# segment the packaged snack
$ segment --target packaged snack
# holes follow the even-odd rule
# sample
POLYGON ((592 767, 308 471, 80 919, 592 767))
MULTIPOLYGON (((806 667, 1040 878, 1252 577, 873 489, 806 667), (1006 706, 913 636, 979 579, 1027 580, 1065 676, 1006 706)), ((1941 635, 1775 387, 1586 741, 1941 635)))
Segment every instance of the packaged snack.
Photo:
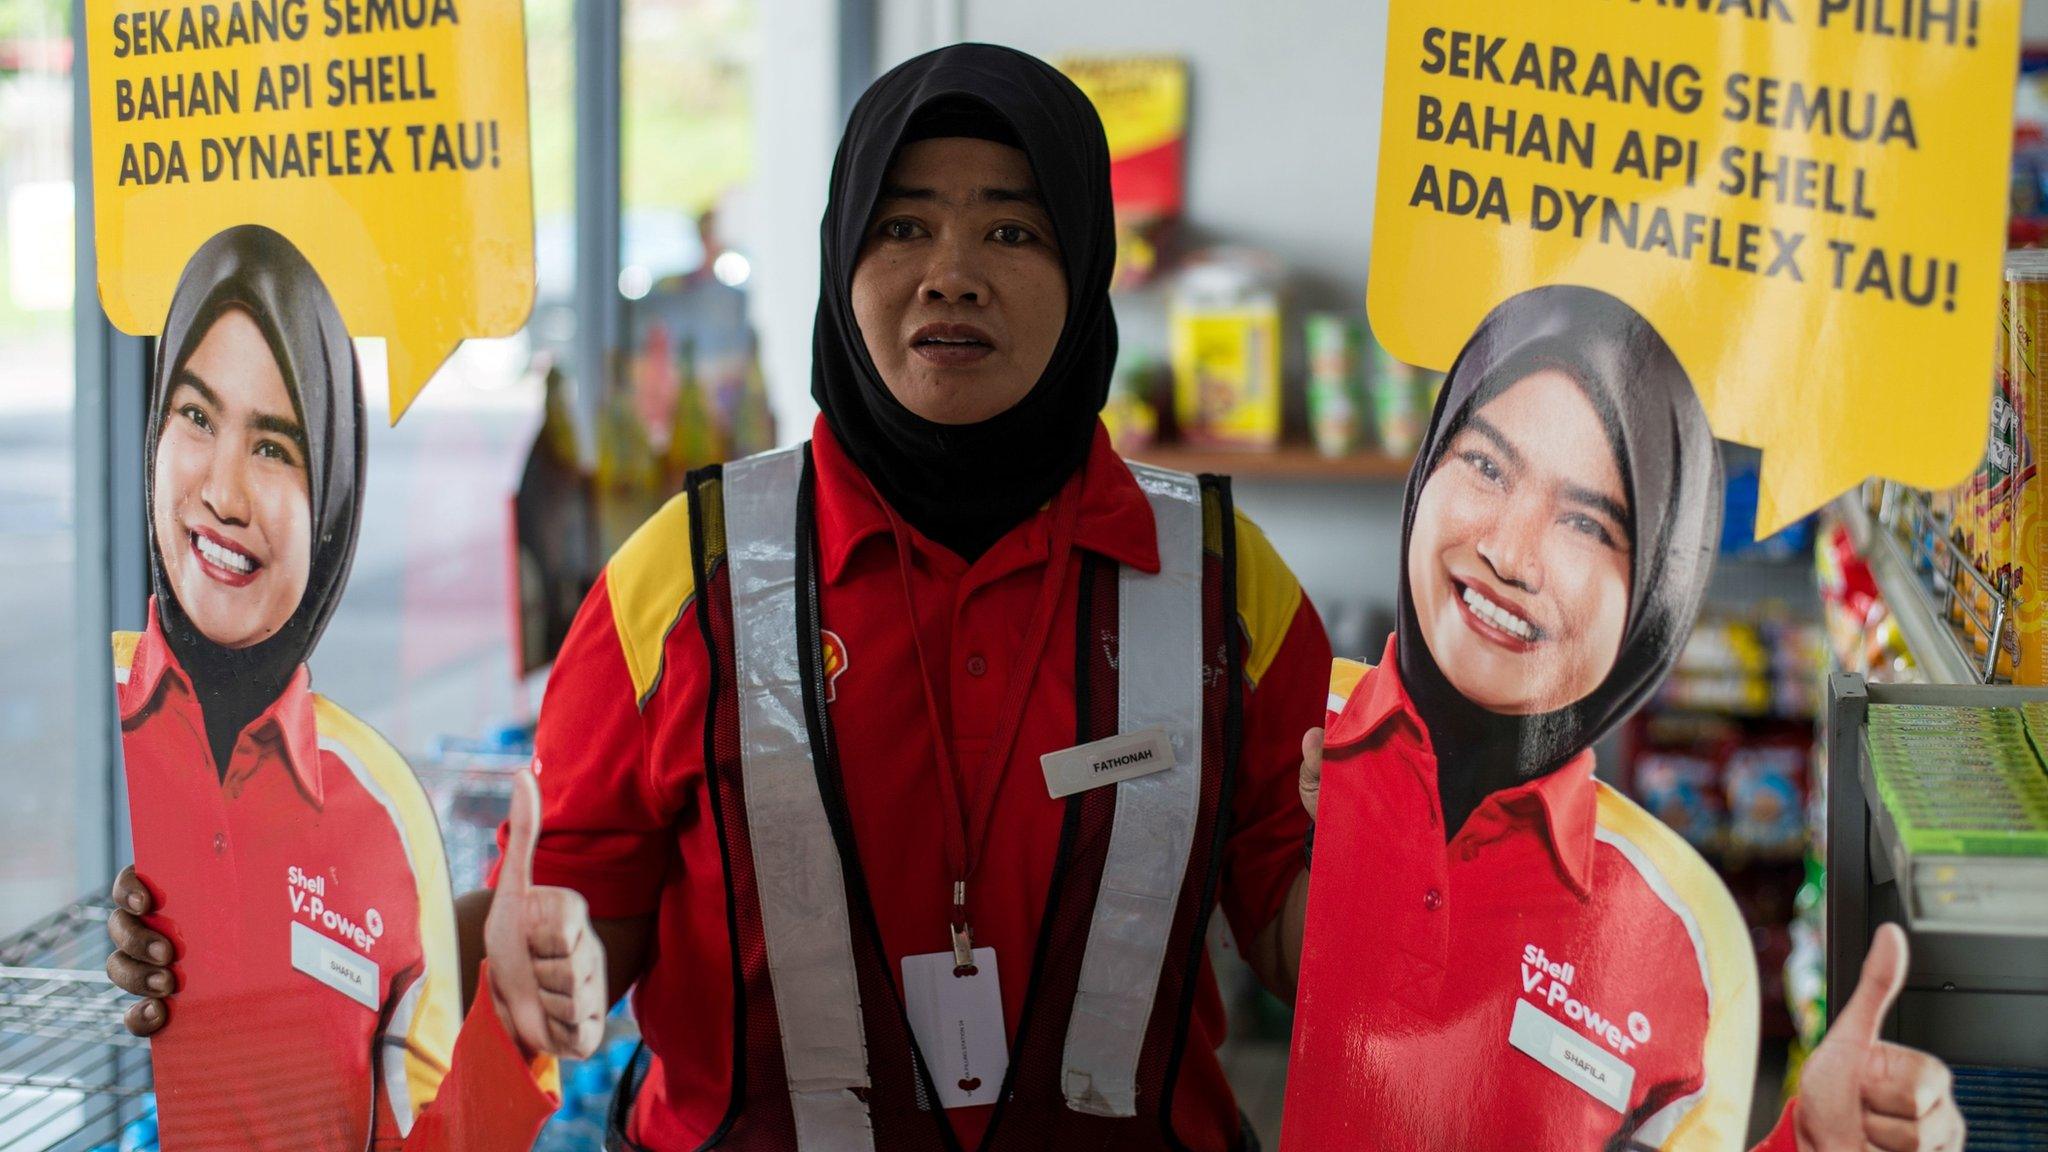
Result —
POLYGON ((1422 405, 1417 382, 1417 370, 1393 357, 1390 351, 1375 337, 1372 342, 1372 357, 1369 387, 1375 431, 1380 446, 1387 453, 1400 456, 1411 455, 1417 450, 1424 426, 1430 414, 1430 407, 1422 405))
MULTIPOLYGON (((1866 742, 1877 792, 1902 841, 1915 856, 2006 857, 2048 863, 2048 783, 2028 722, 2039 728, 2041 708, 2031 718, 2022 709, 1872 705, 1866 742)), ((2035 863, 2015 872, 2012 866, 1984 867, 1951 862, 1929 862, 1926 875, 1915 875, 1916 890, 1952 905, 1961 900, 1977 901, 1989 891, 2024 889, 2048 879, 2048 870, 2035 863)))
POLYGON ((1728 836, 1731 849, 1768 854, 1786 853, 1800 847, 1805 833, 1802 801, 1806 762, 1805 748, 1788 744, 1766 744, 1743 747, 1730 756, 1722 779, 1728 807, 1728 836))
MULTIPOLYGON (((1983 527, 1984 539, 1980 571, 1999 595, 2009 595, 2012 583, 2016 522, 2015 513, 2021 458, 2015 389, 2019 382, 2006 366, 1993 390, 1991 424, 1984 465, 1983 527)), ((1982 618, 1985 627, 1995 630, 1999 651, 1993 674, 2008 681, 2014 675, 2019 647, 2015 620, 1998 620, 1995 606, 1979 587, 1976 591, 1987 606, 1982 618)))
POLYGON ((1140 354, 1131 354, 1120 358, 1101 417, 1113 445, 1120 454, 1128 455, 1142 451, 1153 444, 1158 434, 1158 415, 1151 398, 1151 383, 1156 371, 1154 362, 1140 354))
POLYGON ((1342 456, 1361 447, 1366 426, 1361 357, 1363 339, 1360 325, 1348 316, 1320 313, 1308 316, 1303 323, 1308 366, 1308 414, 1312 435, 1319 451, 1328 456, 1342 456))
POLYGON ((1418 368, 1413 368, 1415 390, 1417 407, 1426 419, 1432 414, 1447 379, 1447 373, 1418 368))
POLYGON ((2034 447, 2048 431, 2048 382, 2044 382, 2037 343, 2048 327, 2048 251, 2030 250, 2007 253, 2002 311, 2003 342, 1999 391, 2012 409, 2010 450, 2002 465, 2008 489, 2009 513, 2006 578, 2013 602, 2012 678, 2022 684, 2048 684, 2048 598, 2038 586, 2048 568, 2048 491, 2038 474, 2034 447))
POLYGON ((1724 839, 1725 818, 1714 761, 1677 752, 1644 752, 1635 761, 1635 793, 1643 807, 1694 845, 1707 850, 1719 849, 1724 839))
POLYGON ((1271 448, 1277 444, 1281 430, 1281 330, 1277 267, 1269 256, 1240 250, 1218 250, 1194 259, 1177 280, 1169 313, 1176 417, 1182 436, 1191 443, 1220 447, 1271 448))

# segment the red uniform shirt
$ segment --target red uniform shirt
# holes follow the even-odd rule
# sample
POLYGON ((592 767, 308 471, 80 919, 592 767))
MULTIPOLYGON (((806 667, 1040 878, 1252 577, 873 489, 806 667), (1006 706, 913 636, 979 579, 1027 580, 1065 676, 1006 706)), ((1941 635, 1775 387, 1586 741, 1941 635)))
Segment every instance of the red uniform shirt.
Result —
POLYGON ((217 771, 190 680, 169 651, 152 608, 146 633, 116 635, 116 675, 137 870, 157 902, 151 925, 171 938, 178 953, 168 1023, 150 1042, 165 1148, 357 1151, 369 1147, 440 1147, 453 1116, 414 1125, 442 1088, 462 1029, 466 1069, 492 1095, 493 1127, 469 1129, 531 1136, 552 1106, 486 1009, 481 1030, 463 1027, 448 876, 433 812, 406 764, 372 730, 312 692, 303 665, 277 700, 243 731, 224 774, 217 771))
POLYGON ((1547 776, 1488 797, 1446 844, 1431 745, 1398 679, 1392 645, 1377 670, 1339 662, 1332 695, 1283 1139, 1287 1152, 1342 1148, 1484 1150, 1605 1149, 1619 1132, 1650 1148, 1738 1149, 1748 1121, 1758 1030, 1755 963, 1746 927, 1721 881, 1677 835, 1594 777, 1590 752, 1547 776))
MULTIPOLYGON (((634 995, 639 1021, 657 1060, 635 1107, 634 1136, 652 1149, 691 1148, 717 1128, 730 1102, 734 1049, 732 979, 725 885, 703 768, 707 659, 692 597, 687 506, 679 497, 650 520, 612 561, 580 613, 553 670, 536 737, 545 808, 533 879, 580 890, 597 918, 659 914, 659 943, 634 995)), ((878 496, 819 421, 813 442, 829 705, 857 847, 892 974, 906 955, 947 950, 952 878, 944 857, 939 770, 911 638, 894 534, 878 496)), ((1074 615, 1082 550, 1153 572, 1159 564, 1151 507, 1099 427, 1089 461, 1076 479, 1080 506, 1057 624, 1038 667, 971 888, 975 944, 995 948, 1008 1034, 1015 1038, 1060 837, 1064 805, 1048 797, 1039 755, 1074 744, 1074 615)), ((1300 734, 1319 718, 1329 651, 1319 619, 1262 535, 1240 518, 1238 611, 1247 636, 1244 746, 1221 887, 1221 904, 1238 939, 1248 941, 1272 921, 1298 872, 1306 821, 1295 790, 1300 734)), ((1043 513, 1011 532, 973 564, 912 532, 909 569, 918 627, 956 767, 979 773, 1050 550, 1051 518, 1043 513)), ((1205 959, 1175 1100, 1176 1129, 1194 1149, 1222 1149, 1236 1137, 1239 1118, 1215 1055, 1226 1017, 1205 959)), ((966 1146, 977 1144, 994 1109, 980 1106, 948 1113, 966 1146)))

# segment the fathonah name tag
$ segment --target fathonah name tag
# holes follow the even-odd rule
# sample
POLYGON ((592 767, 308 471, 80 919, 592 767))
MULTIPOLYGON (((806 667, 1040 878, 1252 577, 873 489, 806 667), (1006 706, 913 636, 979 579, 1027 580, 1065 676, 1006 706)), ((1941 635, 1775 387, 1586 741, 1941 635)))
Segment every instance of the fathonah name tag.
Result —
POLYGON ((1056 799, 1086 790, 1172 768, 1176 762, 1170 739, 1164 728, 1153 727, 1132 733, 1125 733, 1043 755, 1041 760, 1050 796, 1056 799))

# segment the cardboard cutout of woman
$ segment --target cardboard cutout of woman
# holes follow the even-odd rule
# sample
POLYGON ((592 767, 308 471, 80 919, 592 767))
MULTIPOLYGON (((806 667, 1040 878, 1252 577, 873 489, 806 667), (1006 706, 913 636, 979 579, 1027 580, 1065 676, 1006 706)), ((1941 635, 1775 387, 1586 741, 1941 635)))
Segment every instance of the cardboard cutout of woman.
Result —
POLYGON ((1593 1149, 1627 1147, 1739 1148, 1747 1124, 1757 1037, 1757 976, 1747 929, 1719 878, 1680 838, 1594 776, 1591 744, 1649 698, 1676 661, 1707 584, 1721 507, 1718 453, 1693 387, 1664 342, 1628 305, 1593 290, 1555 286, 1516 296, 1489 315, 1454 365, 1408 485, 1398 631, 1377 668, 1338 666, 1333 682, 1285 1129, 1285 1148, 1593 1149))
POLYGON ((462 1016, 449 876, 432 808, 406 763, 378 734, 311 690, 305 662, 341 597, 355 546, 363 486, 365 427, 357 361, 338 309, 313 268, 286 238, 250 224, 219 232, 192 257, 180 280, 160 340, 148 427, 148 500, 153 592, 146 631, 115 636, 116 678, 136 861, 130 909, 147 912, 147 931, 121 910, 110 927, 122 948, 168 946, 176 988, 167 999, 146 1001, 163 1146, 178 1149, 357 1149, 398 1145, 436 1094, 450 1065, 462 1016))

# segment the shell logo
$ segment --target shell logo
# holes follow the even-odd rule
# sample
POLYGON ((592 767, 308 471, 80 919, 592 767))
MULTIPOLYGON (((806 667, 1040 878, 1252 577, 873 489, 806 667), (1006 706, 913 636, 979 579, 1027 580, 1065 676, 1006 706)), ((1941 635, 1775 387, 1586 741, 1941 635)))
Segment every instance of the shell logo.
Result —
POLYGON ((836 700, 836 680, 845 670, 848 664, 847 650, 843 640, 834 632, 828 629, 821 629, 825 684, 825 699, 828 704, 836 700))

